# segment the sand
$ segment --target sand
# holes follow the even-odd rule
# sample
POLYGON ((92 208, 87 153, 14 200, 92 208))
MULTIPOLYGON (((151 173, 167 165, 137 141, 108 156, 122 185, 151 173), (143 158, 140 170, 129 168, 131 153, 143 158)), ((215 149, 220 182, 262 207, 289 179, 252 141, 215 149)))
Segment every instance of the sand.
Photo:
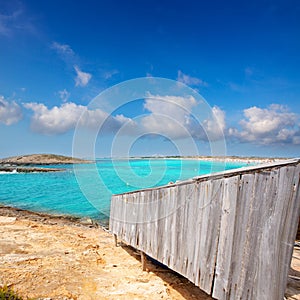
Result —
POLYGON ((212 299, 206 294, 182 277, 169 270, 147 261, 147 272, 141 270, 140 255, 133 249, 124 245, 115 247, 112 235, 93 225, 82 225, 77 221, 64 218, 58 218, 21 211, 6 210, 2 207, 0 211, 0 284, 12 285, 22 296, 43 299, 183 299, 212 299))
MULTIPOLYGON (((125 245, 115 247, 113 237, 108 232, 86 220, 80 224, 79 220, 43 215, 4 207, 0 207, 0 285, 6 284, 11 286, 23 296, 38 299, 81 299, 182 299, 194 299, 205 300, 212 299, 186 279, 172 271, 147 260, 147 271, 143 272, 141 268, 140 255, 133 249, 125 245)), ((289 279, 288 299, 300 299, 299 281, 295 279, 289 279)), ((300 273, 300 252, 298 247, 294 254, 292 275, 298 277, 300 273)))

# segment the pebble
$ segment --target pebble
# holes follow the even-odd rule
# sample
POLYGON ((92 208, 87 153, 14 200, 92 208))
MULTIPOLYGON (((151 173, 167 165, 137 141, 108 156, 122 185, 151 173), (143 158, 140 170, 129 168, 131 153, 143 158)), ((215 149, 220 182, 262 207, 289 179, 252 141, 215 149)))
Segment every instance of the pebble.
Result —
POLYGON ((89 218, 82 218, 81 220, 80 218, 80 223, 83 225, 93 225, 93 220, 89 218))

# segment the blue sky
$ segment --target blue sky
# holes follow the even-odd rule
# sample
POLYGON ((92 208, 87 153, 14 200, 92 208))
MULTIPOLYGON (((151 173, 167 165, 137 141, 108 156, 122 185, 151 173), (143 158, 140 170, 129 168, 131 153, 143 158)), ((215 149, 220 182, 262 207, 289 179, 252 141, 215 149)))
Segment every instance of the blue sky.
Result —
MULTIPOLYGON (((161 77, 179 81, 198 91, 206 100, 211 107, 225 138, 228 155, 257 156, 299 156, 300 150, 300 2, 296 1, 134 1, 32 1, 0 1, 0 157, 31 153, 48 153, 71 154, 74 130, 81 113, 87 110, 91 100, 104 90, 126 80, 142 77, 161 77)), ((185 140, 185 136, 172 134, 177 129, 158 121, 155 114, 164 108, 142 98, 121 108, 112 118, 118 128, 142 114, 147 117, 135 125, 160 133, 139 138, 130 151, 130 155, 179 154, 176 144, 185 140)), ((107 156, 111 154, 111 141, 116 132, 108 130, 102 140, 96 144, 96 156, 107 156)), ((209 142, 199 135, 193 135, 198 146, 199 154, 210 154, 209 142)), ((94 118, 102 118, 105 111, 90 114, 89 123, 94 118)), ((180 122, 188 117, 169 109, 180 122)), ((206 131, 213 130, 206 119, 204 126, 206 131)), ((193 106, 186 97, 184 104, 193 106)))

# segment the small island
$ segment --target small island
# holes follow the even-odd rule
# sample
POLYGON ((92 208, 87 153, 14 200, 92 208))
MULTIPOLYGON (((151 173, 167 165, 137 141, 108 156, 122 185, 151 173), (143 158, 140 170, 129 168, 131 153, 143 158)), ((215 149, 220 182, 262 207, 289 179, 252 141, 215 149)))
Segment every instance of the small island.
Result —
POLYGON ((52 165, 75 164, 85 163, 89 163, 92 161, 60 155, 50 154, 33 154, 29 155, 16 156, 0 159, 0 171, 3 172, 56 172, 65 170, 61 168, 46 168, 42 166, 52 165))

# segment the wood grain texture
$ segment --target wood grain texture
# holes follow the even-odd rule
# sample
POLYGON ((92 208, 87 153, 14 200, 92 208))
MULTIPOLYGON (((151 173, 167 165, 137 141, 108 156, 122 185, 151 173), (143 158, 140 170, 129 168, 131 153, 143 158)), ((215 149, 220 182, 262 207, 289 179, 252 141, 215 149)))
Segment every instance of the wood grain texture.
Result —
POLYGON ((289 160, 289 161, 228 171, 221 173, 202 176, 176 184, 113 196, 111 202, 110 231, 123 241, 159 261, 187 278, 216 299, 273 299, 283 300, 294 241, 298 227, 300 208, 300 188, 299 184, 300 160, 289 160))

